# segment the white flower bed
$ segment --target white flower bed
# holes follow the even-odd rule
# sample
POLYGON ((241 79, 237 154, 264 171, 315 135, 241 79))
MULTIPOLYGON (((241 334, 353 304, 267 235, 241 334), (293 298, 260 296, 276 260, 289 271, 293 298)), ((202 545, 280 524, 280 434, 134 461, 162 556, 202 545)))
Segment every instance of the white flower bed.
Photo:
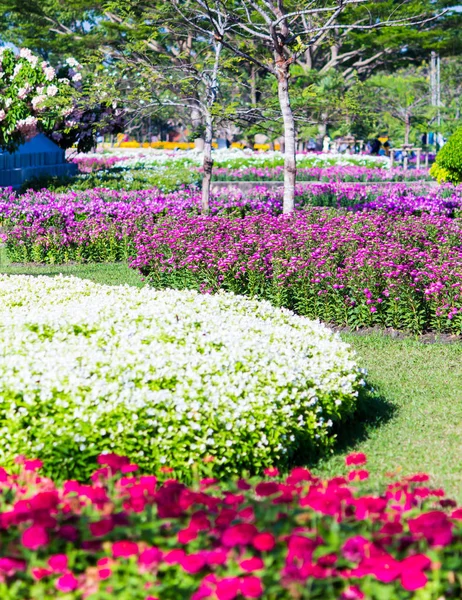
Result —
POLYGON ((83 474, 90 459, 103 450, 126 453, 139 463, 156 467, 163 464, 183 471, 207 456, 215 457, 215 466, 227 473, 239 473, 243 467, 254 470, 273 464, 285 464, 294 450, 311 451, 316 446, 328 447, 332 444, 331 423, 353 412, 361 379, 350 347, 324 326, 264 303, 228 294, 200 295, 194 292, 104 286, 71 277, 56 278, 0 275, 0 456, 2 464, 18 454, 42 458, 61 473, 83 474))
MULTIPOLYGON (((200 166, 203 162, 203 153, 195 149, 171 151, 148 149, 144 148, 136 149, 115 149, 103 152, 105 156, 127 157, 123 162, 117 166, 129 168, 142 164, 147 167, 166 165, 178 160, 182 161, 186 159, 200 166)), ((360 166, 374 168, 390 168, 390 159, 386 157, 363 154, 309 153, 307 154, 297 154, 297 164, 313 167, 326 167, 331 165, 342 166, 360 166)), ((283 161, 284 155, 278 151, 267 151, 263 152, 230 148, 231 149, 212 150, 215 167, 224 167, 235 168, 233 162, 237 159, 245 159, 249 166, 258 167, 274 161, 283 161)), ((80 155, 86 157, 102 157, 101 153, 80 155)), ((79 154, 72 157, 77 159, 79 154)))

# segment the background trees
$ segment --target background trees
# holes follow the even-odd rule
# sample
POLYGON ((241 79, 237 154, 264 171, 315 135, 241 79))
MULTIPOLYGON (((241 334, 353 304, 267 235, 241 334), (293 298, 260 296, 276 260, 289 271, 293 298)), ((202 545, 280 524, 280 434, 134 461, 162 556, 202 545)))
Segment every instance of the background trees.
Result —
POLYGON ((158 0, 68 0, 65 4, 59 0, 0 0, 1 41, 29 47, 56 64, 64 53, 83 58, 86 70, 95 80, 94 99, 102 96, 124 103, 127 129, 148 119, 156 120, 174 118, 194 135, 204 137, 204 182, 203 210, 207 211, 209 186, 212 169, 212 140, 217 131, 239 131, 241 136, 250 139, 258 131, 266 132, 272 140, 282 134, 285 157, 285 212, 292 212, 296 177, 296 153, 298 139, 323 135, 327 128, 338 134, 353 133, 363 138, 374 131, 369 115, 375 113, 376 126, 390 127, 407 142, 414 123, 424 125, 433 119, 428 107, 427 73, 423 67, 416 76, 413 70, 425 63, 431 50, 437 50, 443 58, 442 77, 445 105, 439 109, 441 126, 453 131, 460 116, 460 36, 461 12, 447 9, 452 4, 447 0, 377 0, 173 0, 169 3, 158 0))

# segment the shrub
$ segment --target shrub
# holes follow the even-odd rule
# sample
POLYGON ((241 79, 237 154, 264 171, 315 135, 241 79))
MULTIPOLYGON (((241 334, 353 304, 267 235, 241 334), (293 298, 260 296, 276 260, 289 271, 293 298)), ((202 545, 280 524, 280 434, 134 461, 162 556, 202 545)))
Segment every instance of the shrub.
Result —
POLYGON ((0 276, 0 346, 8 350, 0 355, 0 456, 4 463, 20 453, 42 457, 48 472, 71 476, 88 476, 88 465, 102 451, 122 452, 152 470, 166 464, 185 477, 191 476, 192 465, 209 456, 214 460, 214 470, 223 474, 240 474, 244 468, 254 473, 271 464, 288 465, 296 460, 306 460, 330 449, 334 443, 333 426, 354 412, 361 377, 349 346, 322 325, 262 303, 226 294, 202 296, 197 293, 103 286, 74 278, 57 277, 0 276))
MULTIPOLYGON (((427 487, 428 476, 421 474, 390 482, 379 495, 369 492, 363 454, 348 455, 349 475, 322 481, 305 469, 297 468, 281 481, 276 468, 266 470, 266 480, 227 483, 208 478, 190 488, 171 478, 161 483, 156 476, 137 475, 138 466, 114 454, 99 456, 100 469, 96 472, 91 485, 69 481, 59 488, 50 480, 36 474, 41 462, 23 459, 20 475, 10 475, 2 469, 0 502, 2 555, 0 562, 0 596, 9 600, 60 598, 64 600, 124 600, 238 600, 256 598, 271 600, 359 600, 458 599, 462 593, 462 511, 440 491, 427 487)), ((169 474, 159 473, 162 480, 169 474)))
POLYGON ((462 183, 462 126, 448 139, 445 145, 441 148, 436 157, 436 161, 429 172, 437 179, 439 183, 446 182, 450 182, 454 184, 458 184, 462 183))

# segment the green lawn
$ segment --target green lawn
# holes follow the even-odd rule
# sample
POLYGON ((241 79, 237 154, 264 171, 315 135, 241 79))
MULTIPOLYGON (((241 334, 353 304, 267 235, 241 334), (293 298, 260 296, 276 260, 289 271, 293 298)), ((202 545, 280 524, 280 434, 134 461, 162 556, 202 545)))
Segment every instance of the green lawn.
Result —
MULTIPOLYGON (((369 469, 378 479, 388 471, 399 471, 406 474, 423 471, 432 475, 434 484, 444 487, 448 493, 462 502, 462 344, 424 344, 415 340, 399 340, 381 335, 357 336, 351 334, 342 336, 356 349, 359 361, 368 371, 368 381, 376 390, 365 411, 366 418, 351 425, 341 440, 336 454, 316 466, 316 471, 325 474, 337 474, 343 470, 343 460, 346 453, 353 450, 365 452, 369 458, 369 469)), ((124 264, 108 265, 104 264, 55 266, 12 266, 0 261, 0 272, 13 274, 54 275, 61 273, 90 279, 99 283, 141 286, 142 282, 138 275, 124 264)))

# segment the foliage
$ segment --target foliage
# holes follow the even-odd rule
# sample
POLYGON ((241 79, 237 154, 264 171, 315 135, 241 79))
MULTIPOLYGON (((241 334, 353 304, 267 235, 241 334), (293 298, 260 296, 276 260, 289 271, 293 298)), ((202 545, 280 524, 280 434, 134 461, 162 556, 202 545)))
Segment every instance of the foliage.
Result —
POLYGON ((417 595, 430 600, 459 598, 462 591, 460 577, 460 555, 462 510, 440 490, 427 487, 428 475, 420 474, 389 483, 378 495, 368 492, 366 455, 357 453, 345 457, 349 474, 321 481, 306 469, 298 467, 282 480, 276 467, 267 469, 265 480, 222 482, 207 477, 190 489, 175 479, 165 480, 168 469, 158 475, 138 475, 138 466, 115 454, 104 454, 98 457, 99 466, 90 485, 68 480, 60 487, 37 474, 42 462, 20 458, 20 475, 2 474, 2 536, 9 553, 0 559, 2 598, 21 600, 25 597, 75 599, 84 597, 101 600, 111 597, 144 600, 173 600, 179 598, 222 600, 261 598, 284 600, 296 599, 353 600, 390 598, 404 600, 417 595))
POLYGON ((441 149, 438 153, 434 164, 431 169, 430 173, 437 179, 439 183, 446 182, 450 182, 456 184, 462 183, 462 127, 460 127, 449 139, 445 145, 441 149))
POLYGON ((244 470, 256 473, 273 464, 290 465, 329 450, 334 442, 333 428, 354 412, 362 380, 349 347, 324 326, 260 302, 225 294, 210 296, 190 292, 141 290, 96 285, 82 279, 15 276, 0 276, 0 288, 2 323, 2 346, 8 347, 8 354, 0 358, 0 416, 2 444, 0 448, 3 463, 10 462, 19 451, 42 458, 49 473, 65 473, 69 477, 87 477, 89 464, 102 451, 123 452, 146 467, 157 469, 165 464, 187 479, 194 464, 213 456, 213 472, 237 476, 244 470))

